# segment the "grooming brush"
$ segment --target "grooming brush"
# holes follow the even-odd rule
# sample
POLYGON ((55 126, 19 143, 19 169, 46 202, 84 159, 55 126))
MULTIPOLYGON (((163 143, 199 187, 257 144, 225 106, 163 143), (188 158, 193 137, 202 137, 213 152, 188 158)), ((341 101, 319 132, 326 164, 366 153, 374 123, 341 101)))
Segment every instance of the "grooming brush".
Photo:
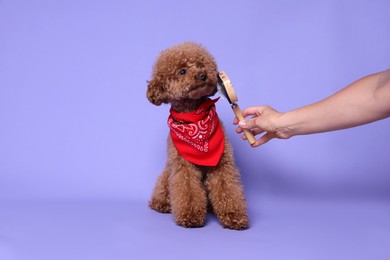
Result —
MULTIPOLYGON (((221 96, 222 96, 227 99, 231 106, 231 107, 239 121, 243 121, 245 120, 243 116, 242 112, 237 103, 238 99, 235 92, 232 84, 225 72, 221 71, 218 75, 218 80, 217 89, 221 96)), ((251 144, 255 143, 256 139, 254 137, 252 133, 249 129, 243 129, 246 137, 249 143, 251 144)))

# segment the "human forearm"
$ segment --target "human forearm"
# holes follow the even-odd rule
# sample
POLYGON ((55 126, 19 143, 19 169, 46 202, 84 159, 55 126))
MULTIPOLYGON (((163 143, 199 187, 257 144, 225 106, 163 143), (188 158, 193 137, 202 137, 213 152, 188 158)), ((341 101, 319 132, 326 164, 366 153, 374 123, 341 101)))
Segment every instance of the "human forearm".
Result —
MULTIPOLYGON (((243 110, 244 117, 252 116, 253 117, 239 123, 237 117, 234 121, 234 124, 240 124, 236 131, 241 134, 244 129, 250 129, 254 135, 262 134, 251 147, 259 146, 274 138, 287 139, 296 135, 312 134, 348 128, 373 122, 390 116, 390 70, 380 72, 360 79, 329 97, 316 103, 283 113, 281 113, 269 106, 262 106, 250 107, 243 110)), ((242 138, 246 139, 244 135, 242 138)))
POLYGON ((372 122, 390 116, 390 70, 378 73, 363 78, 355 82, 331 96, 319 102, 284 113, 280 117, 275 128, 279 131, 284 133, 288 137, 299 135, 316 133, 330 131, 352 127, 372 122))

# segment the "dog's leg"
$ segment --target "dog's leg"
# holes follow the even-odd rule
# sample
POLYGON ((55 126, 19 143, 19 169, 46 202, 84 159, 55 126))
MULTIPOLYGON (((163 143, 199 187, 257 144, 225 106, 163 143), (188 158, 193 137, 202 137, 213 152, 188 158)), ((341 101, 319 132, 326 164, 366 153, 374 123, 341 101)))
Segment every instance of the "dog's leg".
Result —
POLYGON ((169 167, 168 164, 162 173, 158 178, 152 194, 151 201, 150 199, 149 204, 150 208, 162 213, 169 213, 171 212, 171 208, 169 200, 169 187, 168 183, 169 171, 169 167))
POLYGON ((225 143, 226 148, 224 154, 221 159, 219 164, 210 171, 205 182, 205 185, 208 192, 208 196, 214 211, 221 223, 226 228, 240 230, 248 228, 248 217, 246 212, 247 206, 238 170, 235 166, 230 144, 225 143))
POLYGON ((174 163, 174 169, 172 169, 172 173, 169 178, 170 188, 170 195, 172 210, 176 223, 181 226, 188 227, 201 227, 205 225, 207 209, 207 196, 202 181, 202 173, 199 168, 180 157, 177 157, 174 163))

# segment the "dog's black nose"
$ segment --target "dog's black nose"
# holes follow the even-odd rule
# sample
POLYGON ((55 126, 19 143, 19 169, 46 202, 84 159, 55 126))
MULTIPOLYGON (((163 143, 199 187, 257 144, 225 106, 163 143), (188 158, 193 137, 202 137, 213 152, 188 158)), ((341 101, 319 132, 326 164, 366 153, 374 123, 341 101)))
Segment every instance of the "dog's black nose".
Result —
POLYGON ((201 73, 198 75, 199 79, 199 80, 204 81, 206 81, 207 77, 207 74, 205 73, 201 73))

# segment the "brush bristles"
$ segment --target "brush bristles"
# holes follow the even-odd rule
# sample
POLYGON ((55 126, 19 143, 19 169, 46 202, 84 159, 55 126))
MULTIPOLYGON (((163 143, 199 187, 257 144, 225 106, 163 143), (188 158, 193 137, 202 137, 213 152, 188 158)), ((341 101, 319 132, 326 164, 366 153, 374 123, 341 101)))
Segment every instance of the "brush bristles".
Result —
POLYGON ((232 103, 228 95, 225 87, 221 79, 219 78, 218 77, 217 90, 222 97, 228 100, 228 101, 231 105, 232 103))

